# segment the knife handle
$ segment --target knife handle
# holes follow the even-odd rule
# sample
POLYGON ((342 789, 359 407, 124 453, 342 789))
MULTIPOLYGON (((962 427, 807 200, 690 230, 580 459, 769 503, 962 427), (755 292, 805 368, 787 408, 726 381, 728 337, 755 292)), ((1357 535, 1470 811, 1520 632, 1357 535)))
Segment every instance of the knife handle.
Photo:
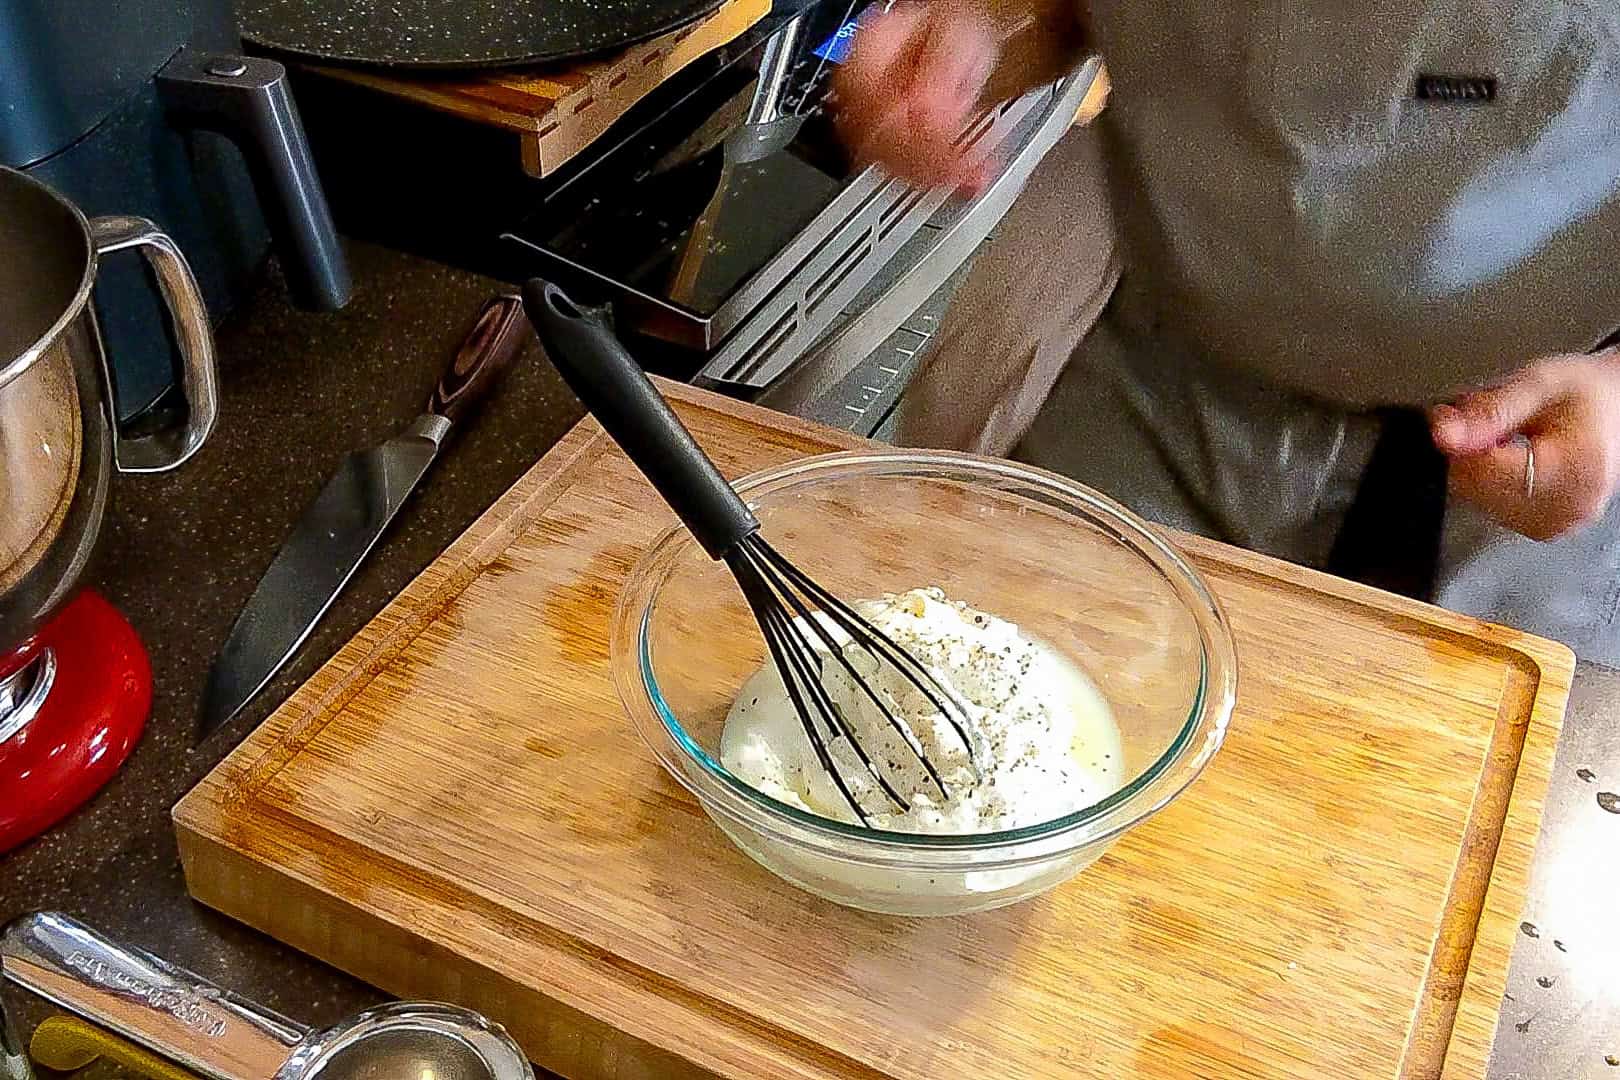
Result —
POLYGON ((428 411, 457 424, 486 397, 521 352, 529 337, 528 324, 523 315, 522 301, 517 295, 501 295, 487 301, 428 401, 428 411))

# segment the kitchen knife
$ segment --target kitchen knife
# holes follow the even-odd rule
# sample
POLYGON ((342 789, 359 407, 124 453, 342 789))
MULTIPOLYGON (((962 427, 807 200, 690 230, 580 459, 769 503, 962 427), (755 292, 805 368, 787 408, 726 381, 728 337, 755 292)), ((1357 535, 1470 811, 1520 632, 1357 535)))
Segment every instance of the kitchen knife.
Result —
POLYGON ((530 330, 518 296, 498 296, 486 304, 431 397, 426 411, 387 443, 349 455, 297 524, 243 608, 210 672, 203 698, 198 739, 203 740, 234 717, 287 662, 342 590, 437 457, 453 426, 463 421, 496 384, 529 339, 530 330))

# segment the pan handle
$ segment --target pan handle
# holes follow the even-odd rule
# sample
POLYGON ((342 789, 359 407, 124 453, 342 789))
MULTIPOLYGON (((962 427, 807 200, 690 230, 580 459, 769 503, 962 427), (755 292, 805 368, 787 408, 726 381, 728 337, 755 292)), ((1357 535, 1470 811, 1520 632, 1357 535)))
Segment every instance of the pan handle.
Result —
POLYGON ((219 1080, 266 1080, 275 1074, 309 1030, 139 949, 119 944, 66 915, 48 912, 22 916, 8 925, 0 937, 0 965, 5 977, 61 1007, 113 1031, 201 1075, 219 1080))

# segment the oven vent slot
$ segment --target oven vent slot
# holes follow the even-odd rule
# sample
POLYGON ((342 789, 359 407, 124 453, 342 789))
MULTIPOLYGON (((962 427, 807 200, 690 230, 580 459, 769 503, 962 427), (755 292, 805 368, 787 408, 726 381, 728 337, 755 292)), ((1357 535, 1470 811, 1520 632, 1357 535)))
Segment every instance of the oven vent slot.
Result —
POLYGON ((971 146, 979 141, 992 126, 1001 113, 991 110, 981 116, 955 139, 953 145, 959 147, 971 146))
POLYGON ((791 336, 797 325, 796 310, 790 307, 743 355, 736 375, 737 379, 745 379, 753 375, 791 336))
POLYGON ((890 235, 907 217, 911 212, 917 208, 930 193, 927 189, 917 189, 885 210, 879 222, 877 240, 881 245, 890 235))
POLYGON ((824 300, 828 298, 872 252, 872 240, 869 232, 864 235, 844 253, 817 278, 805 292, 805 304, 807 316, 813 316, 824 300))

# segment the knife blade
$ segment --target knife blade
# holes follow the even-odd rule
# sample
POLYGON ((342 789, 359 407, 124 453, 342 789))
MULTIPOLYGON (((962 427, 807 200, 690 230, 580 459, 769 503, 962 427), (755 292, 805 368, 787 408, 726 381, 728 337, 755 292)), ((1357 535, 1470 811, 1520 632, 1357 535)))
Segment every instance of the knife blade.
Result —
POLYGON ((386 443, 349 455, 298 521, 239 614, 209 674, 200 714, 198 740, 206 739, 240 712, 294 655, 376 545, 409 496, 434 463, 454 426, 462 422, 501 379, 530 336, 519 296, 502 295, 487 301, 432 395, 425 411, 386 443))

